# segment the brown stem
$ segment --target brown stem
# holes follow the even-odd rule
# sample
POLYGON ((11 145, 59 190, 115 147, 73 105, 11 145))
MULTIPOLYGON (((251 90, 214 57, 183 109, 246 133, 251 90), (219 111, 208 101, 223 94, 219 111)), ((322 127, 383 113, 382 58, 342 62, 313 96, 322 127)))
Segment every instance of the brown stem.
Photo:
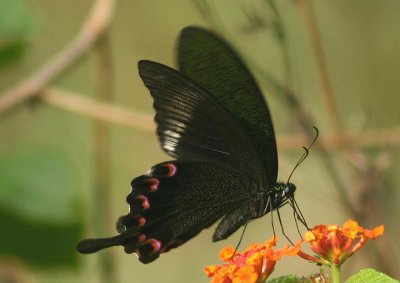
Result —
MULTIPOLYGON (((372 141, 376 142, 383 137, 375 136, 363 135, 361 139, 345 137, 342 128, 331 84, 318 28, 312 6, 309 0, 297 0, 296 2, 300 9, 309 39, 313 52, 317 74, 326 111, 332 126, 333 133, 337 140, 342 143, 343 152, 348 158, 353 159, 354 163, 361 159, 362 161, 357 168, 370 167, 368 160, 364 154, 359 148, 364 144, 372 141)), ((344 186, 338 187, 342 202, 344 206, 357 220, 370 226, 375 225, 376 216, 383 212, 376 200, 376 193, 377 183, 373 181, 371 172, 364 176, 361 171, 357 177, 366 181, 365 185, 353 184, 353 190, 359 192, 354 194, 353 201, 348 201, 352 192, 344 190, 344 186), (367 207, 375 217, 365 212, 367 207), (355 205, 359 202, 361 206, 355 205)), ((388 249, 379 249, 375 245, 375 253, 379 263, 384 264, 386 258, 394 258, 393 256, 387 257, 388 249)), ((395 142, 396 138, 391 132, 386 132, 385 138, 395 142)), ((331 173, 336 173, 332 163, 326 164, 332 166, 330 169, 331 173)), ((385 265, 392 272, 396 271, 389 265, 385 265)), ((348 165, 343 163, 344 166, 348 165)))
MULTIPOLYGON (((54 106, 89 117, 118 125, 151 132, 155 132, 155 124, 151 116, 144 114, 135 112, 75 94, 60 89, 52 88, 46 88, 41 94, 41 99, 50 105, 54 106)), ((396 147, 400 145, 400 128, 389 128, 381 130, 372 130, 351 134, 346 134, 339 137, 333 134, 327 134, 321 133, 319 139, 319 143, 325 150, 332 149, 341 149, 350 144, 356 147, 363 148, 396 147)), ((277 138, 280 149, 284 151, 297 150, 303 145, 307 144, 308 138, 304 135, 291 135, 279 134, 277 138)))
POLYGON ((311 47, 313 52, 316 70, 316 75, 318 79, 325 108, 327 115, 332 127, 333 132, 337 135, 341 134, 341 130, 342 128, 339 114, 333 91, 326 61, 318 27, 313 9, 309 0, 298 0, 296 2, 300 8, 301 13, 304 22, 305 30, 308 36, 311 47))
POLYGON ((155 125, 151 116, 144 114, 135 112, 103 102, 79 95, 63 90, 55 88, 45 88, 40 95, 41 101, 48 103, 50 105, 58 107, 62 109, 81 114, 88 117, 110 123, 114 123, 118 125, 151 132, 155 132, 155 125))
MULTIPOLYGON (((95 120, 94 127, 94 138, 93 142, 94 156, 94 177, 93 192, 94 214, 92 218, 95 225, 96 233, 101 237, 111 235, 115 232, 114 225, 115 227, 112 211, 112 196, 110 176, 110 141, 109 124, 99 120, 95 120)), ((94 51, 97 60, 96 89, 97 97, 101 100, 111 102, 113 95, 112 70, 111 48, 108 35, 106 32, 95 46, 94 51)), ((104 252, 99 255, 100 271, 102 275, 100 277, 103 282, 117 282, 115 259, 114 251, 110 249, 104 252)))
POLYGON ((13 107, 25 101, 29 98, 38 94, 50 81, 54 79, 69 67, 86 52, 107 28, 109 26, 116 0, 96 0, 91 11, 78 34, 69 44, 29 77, 24 79, 15 86, 5 91, 0 97, 0 113, 13 107))

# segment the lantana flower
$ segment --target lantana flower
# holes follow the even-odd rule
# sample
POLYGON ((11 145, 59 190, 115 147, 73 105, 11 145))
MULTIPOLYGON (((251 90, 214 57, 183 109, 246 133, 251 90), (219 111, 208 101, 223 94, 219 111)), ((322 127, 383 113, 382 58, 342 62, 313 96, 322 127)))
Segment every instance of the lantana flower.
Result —
POLYGON ((242 282, 255 283, 265 282, 274 269, 276 262, 284 256, 295 256, 300 250, 300 241, 293 247, 285 246, 281 249, 277 250, 272 249, 276 246, 277 237, 275 237, 264 243, 254 243, 242 253, 237 253, 233 247, 227 247, 220 251, 220 258, 227 263, 220 265, 212 265, 205 267, 205 271, 208 277, 212 277, 210 283, 238 283, 242 282))
POLYGON ((312 251, 318 256, 312 256, 305 253, 302 250, 298 255, 305 259, 321 264, 330 266, 334 265, 339 266, 345 262, 347 258, 351 256, 363 246, 366 244, 369 239, 374 239, 378 236, 382 235, 384 231, 383 225, 377 227, 371 230, 359 226, 357 222, 352 220, 347 220, 341 229, 338 225, 319 225, 306 232, 304 242, 309 242, 312 251))
POLYGON ((357 222, 352 220, 348 220, 344 224, 342 228, 337 225, 319 225, 306 232, 304 241, 310 244, 311 249, 316 255, 310 255, 302 251, 297 252, 299 256, 307 260, 331 267, 333 278, 333 282, 340 282, 340 267, 346 260, 367 243, 368 239, 374 239, 384 233, 384 226, 382 225, 370 230, 359 226, 357 222))

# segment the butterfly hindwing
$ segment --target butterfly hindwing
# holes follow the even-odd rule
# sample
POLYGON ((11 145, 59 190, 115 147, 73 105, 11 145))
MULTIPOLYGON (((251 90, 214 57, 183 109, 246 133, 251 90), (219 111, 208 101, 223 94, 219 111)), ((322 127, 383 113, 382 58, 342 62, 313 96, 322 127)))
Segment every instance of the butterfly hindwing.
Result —
MULTIPOLYGON (((251 199, 250 182, 239 170, 224 163, 197 161, 169 161, 155 165, 145 174, 136 178, 132 182, 132 190, 127 199, 130 209, 128 214, 120 218, 118 223, 120 234, 114 238, 85 240, 79 247, 81 252, 92 252, 102 248, 114 245, 123 245, 126 252, 131 253, 135 252, 142 263, 148 263, 154 260, 162 253, 179 246, 195 236, 202 230, 210 226, 228 212, 238 209, 251 199)), ((236 226, 225 232, 231 234, 240 226, 236 226)))

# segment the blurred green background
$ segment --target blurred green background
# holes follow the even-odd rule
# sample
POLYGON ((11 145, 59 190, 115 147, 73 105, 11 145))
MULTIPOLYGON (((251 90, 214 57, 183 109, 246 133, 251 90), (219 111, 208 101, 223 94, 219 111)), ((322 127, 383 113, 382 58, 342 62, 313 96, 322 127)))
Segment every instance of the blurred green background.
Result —
MULTIPOLYGON (((27 99, 17 106, 0 111, 0 282, 107 282, 105 278, 114 282, 207 282, 201 267, 219 262, 217 255, 221 247, 238 243, 240 231, 222 243, 210 243, 213 229, 209 229, 178 249, 165 254, 149 266, 141 264, 134 255, 126 255, 121 248, 88 256, 78 254, 75 249, 77 242, 86 237, 109 236, 118 217, 128 212, 125 198, 130 190, 130 181, 157 163, 170 159, 160 148, 154 132, 112 123, 99 124, 96 120, 39 99, 27 99), (101 198, 97 189, 105 183, 109 189, 109 198, 101 198), (105 146, 98 145, 105 140, 105 146)), ((390 266, 399 264, 400 250, 393 242, 400 236, 399 209, 399 135, 400 79, 400 22, 398 18, 400 2, 395 0, 371 1, 311 1, 325 61, 343 131, 354 136, 370 131, 384 133, 362 147, 356 142, 343 146, 328 145, 325 152, 336 173, 334 178, 316 149, 297 170, 292 180, 298 187, 296 198, 309 225, 341 223, 352 217, 350 205, 358 212, 365 212, 359 221, 368 228, 382 224, 386 226, 385 237, 371 244, 370 253, 359 254, 343 268, 346 277, 362 267, 375 267, 399 278, 400 272, 390 266), (387 249, 387 265, 375 254, 381 249, 387 249), (340 192, 336 178, 347 193, 340 192), (343 202, 343 196, 350 198, 348 203, 343 202), (383 248, 379 241, 387 243, 383 248)), ((293 90, 302 108, 309 112, 323 139, 335 134, 323 100, 311 41, 307 31, 307 15, 302 7, 309 1, 226 0, 216 1, 162 0, 144 1, 116 0, 111 25, 105 36, 69 68, 46 85, 92 99, 101 101, 101 92, 111 88, 113 96, 105 103, 153 117, 152 99, 137 74, 137 61, 147 58, 173 67, 175 41, 180 30, 189 24, 208 27, 224 35, 246 59, 265 92, 280 142, 304 133, 292 108, 279 92, 271 88, 267 77, 293 90)), ((20 81, 32 75, 76 36, 96 1, 0 0, 0 97, 20 81)), ((294 139, 295 147, 279 143, 280 179, 285 181, 302 152, 305 139, 294 139)), ((264 241, 272 236, 269 215, 250 223, 241 247, 255 241, 264 241)), ((274 276, 289 274, 306 275, 320 271, 317 266, 292 258, 278 263, 274 276)), ((294 239, 298 238, 290 208, 283 208, 281 212, 285 230, 294 239)))

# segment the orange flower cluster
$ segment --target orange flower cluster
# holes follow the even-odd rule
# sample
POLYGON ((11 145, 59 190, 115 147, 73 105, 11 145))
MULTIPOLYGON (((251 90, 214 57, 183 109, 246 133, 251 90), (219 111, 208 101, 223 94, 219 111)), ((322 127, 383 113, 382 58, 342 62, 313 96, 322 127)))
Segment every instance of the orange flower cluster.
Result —
POLYGON ((251 283, 264 282, 274 269, 276 262, 284 256, 295 256, 300 250, 300 241, 293 247, 286 246, 279 250, 275 250, 272 248, 276 246, 277 237, 274 237, 273 239, 264 243, 257 243, 253 244, 242 253, 236 253, 233 247, 225 247, 220 253, 220 258, 227 263, 220 265, 211 265, 206 267, 205 271, 208 277, 212 277, 211 283, 238 283, 245 282, 251 283))
POLYGON ((231 247, 224 248, 220 253, 220 258, 227 263, 220 265, 210 265, 205 268, 208 277, 211 277, 211 283, 259 283, 264 282, 274 269, 276 262, 284 256, 291 256, 298 255, 307 260, 320 264, 339 267, 348 258, 365 245, 367 241, 383 234, 384 227, 380 226, 370 230, 360 227, 356 221, 348 220, 341 229, 338 225, 319 225, 306 232, 304 240, 297 242, 294 247, 285 246, 281 249, 277 250, 272 249, 276 246, 277 237, 264 243, 257 243, 253 244, 242 253, 238 253, 231 247), (310 255, 300 250, 300 244, 303 242, 309 243, 312 251, 317 255, 314 256, 310 255))
POLYGON ((318 256, 312 256, 300 251, 299 254, 302 258, 321 264, 331 266, 331 265, 340 266, 345 260, 351 256, 363 246, 364 246, 369 239, 374 239, 378 236, 382 235, 384 231, 383 225, 377 227, 372 230, 369 230, 359 226, 357 222, 352 220, 348 220, 341 229, 338 225, 328 225, 330 226, 321 225, 315 226, 313 229, 306 232, 304 242, 309 242, 312 251, 318 256))

